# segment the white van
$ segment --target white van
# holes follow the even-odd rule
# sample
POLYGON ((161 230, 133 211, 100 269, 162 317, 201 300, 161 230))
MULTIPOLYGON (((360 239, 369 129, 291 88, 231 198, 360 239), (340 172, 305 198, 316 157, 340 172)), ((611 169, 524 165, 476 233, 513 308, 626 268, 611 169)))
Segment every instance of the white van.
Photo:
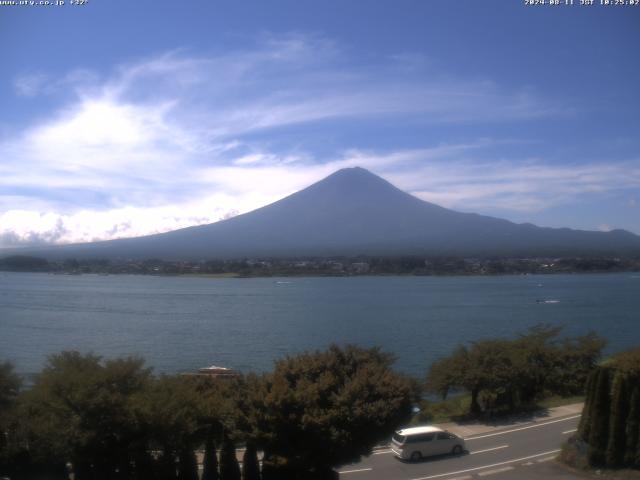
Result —
POLYGON ((407 460, 417 461, 424 457, 447 454, 459 455, 466 450, 466 445, 463 439, 454 434, 436 427, 430 426, 417 426, 396 431, 392 437, 391 445, 391 449, 396 456, 401 459, 407 460))

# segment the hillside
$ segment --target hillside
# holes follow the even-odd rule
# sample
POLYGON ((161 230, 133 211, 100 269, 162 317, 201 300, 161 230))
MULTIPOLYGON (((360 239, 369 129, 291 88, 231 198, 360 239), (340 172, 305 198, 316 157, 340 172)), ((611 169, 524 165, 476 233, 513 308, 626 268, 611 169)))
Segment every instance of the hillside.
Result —
POLYGON ((24 250, 24 253, 52 258, 141 258, 184 259, 350 255, 400 255, 408 254, 474 256, 531 256, 620 255, 640 253, 640 237, 623 230, 600 232, 536 227, 531 224, 516 224, 502 219, 450 210, 414 197, 400 190, 381 178, 362 168, 342 169, 314 184, 275 203, 227 220, 150 236, 93 243, 24 250))

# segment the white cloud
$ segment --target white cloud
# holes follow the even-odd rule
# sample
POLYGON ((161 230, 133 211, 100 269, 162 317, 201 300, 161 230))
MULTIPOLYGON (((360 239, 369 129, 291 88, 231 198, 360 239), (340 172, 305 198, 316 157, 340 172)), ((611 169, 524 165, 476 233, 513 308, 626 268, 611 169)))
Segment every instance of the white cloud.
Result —
POLYGON ((80 93, 86 91, 90 91, 98 80, 97 75, 93 72, 83 69, 75 69, 62 76, 55 76, 41 72, 33 72, 20 75, 15 78, 13 83, 15 91, 19 96, 28 97, 35 97, 43 95, 48 95, 59 94, 62 89, 72 90, 75 93, 80 93))
POLYGON ((32 73, 19 76, 14 81, 14 86, 18 95, 28 97, 32 97, 38 95, 42 91, 45 86, 47 81, 49 80, 47 76, 42 73, 32 73))
POLYGON ((434 162, 416 167, 411 173, 398 173, 390 172, 389 177, 422 199, 464 211, 491 210, 499 209, 508 211, 533 212, 578 200, 588 194, 602 194, 640 188, 640 159, 615 163, 599 162, 557 165, 538 160, 520 161, 516 160, 476 161, 465 159, 455 159, 445 162, 434 162))

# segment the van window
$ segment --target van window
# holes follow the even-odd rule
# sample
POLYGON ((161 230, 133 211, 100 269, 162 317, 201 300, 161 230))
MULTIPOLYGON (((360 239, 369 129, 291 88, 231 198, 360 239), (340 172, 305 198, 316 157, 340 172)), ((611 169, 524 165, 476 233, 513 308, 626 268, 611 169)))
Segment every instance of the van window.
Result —
POLYGON ((397 433, 394 433, 392 439, 399 444, 403 444, 405 441, 406 437, 397 433))
POLYGON ((442 432, 437 434, 437 439, 440 440, 448 440, 452 438, 453 437, 449 434, 445 432, 442 432))
POLYGON ((434 436, 435 436, 434 433, 427 433, 423 434, 413 435, 407 437, 407 443, 412 443, 425 442, 433 440, 434 436))

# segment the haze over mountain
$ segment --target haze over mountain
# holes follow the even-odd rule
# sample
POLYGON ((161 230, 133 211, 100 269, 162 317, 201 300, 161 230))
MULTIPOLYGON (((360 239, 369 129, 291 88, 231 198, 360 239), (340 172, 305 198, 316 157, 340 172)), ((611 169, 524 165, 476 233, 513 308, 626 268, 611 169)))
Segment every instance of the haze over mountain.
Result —
POLYGON ((211 224, 187 228, 157 235, 92 243, 5 251, 4 255, 20 253, 41 256, 51 259, 70 258, 106 258, 113 259, 158 258, 167 260, 192 259, 359 255, 392 255, 407 254, 473 256, 528 256, 613 255, 640 253, 640 237, 624 230, 601 232, 538 227, 531 224, 516 224, 502 219, 450 210, 422 200, 400 190, 385 180, 364 169, 356 167, 340 170, 320 181, 279 201, 245 214, 211 224))

